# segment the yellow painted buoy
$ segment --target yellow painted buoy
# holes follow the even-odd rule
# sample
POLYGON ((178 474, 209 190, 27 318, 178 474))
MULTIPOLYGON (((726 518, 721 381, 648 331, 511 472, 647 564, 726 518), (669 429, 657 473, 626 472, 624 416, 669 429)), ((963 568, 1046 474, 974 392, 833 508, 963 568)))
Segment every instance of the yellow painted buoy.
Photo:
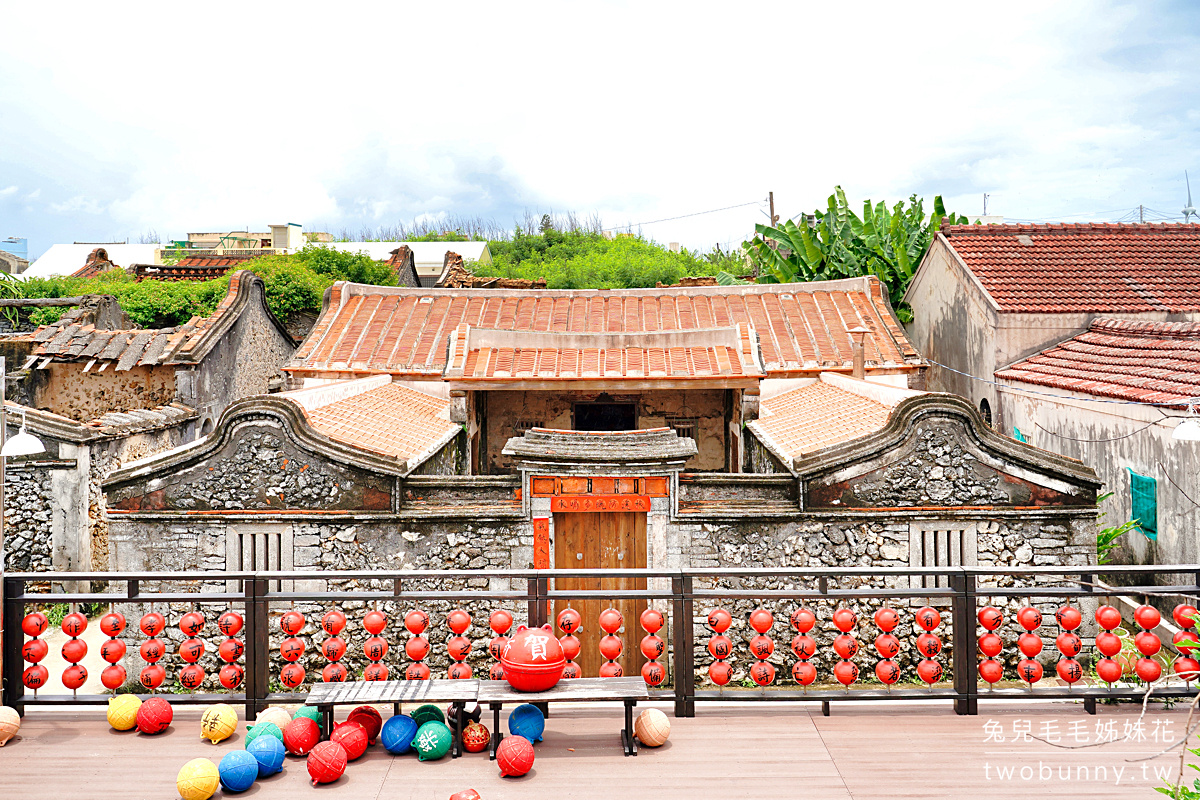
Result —
POLYGON ((187 762, 180 771, 177 778, 177 789, 183 800, 208 800, 216 791, 219 785, 219 772, 217 766, 208 759, 200 758, 187 762))
POLYGON ((228 704, 221 703, 210 706, 205 712, 201 721, 201 736, 216 744, 232 735, 237 730, 238 720, 236 711, 228 704))
POLYGON ((138 711, 141 705, 141 701, 136 695, 124 694, 110 698, 107 713, 107 720, 111 727, 120 731, 132 730, 136 725, 138 711))

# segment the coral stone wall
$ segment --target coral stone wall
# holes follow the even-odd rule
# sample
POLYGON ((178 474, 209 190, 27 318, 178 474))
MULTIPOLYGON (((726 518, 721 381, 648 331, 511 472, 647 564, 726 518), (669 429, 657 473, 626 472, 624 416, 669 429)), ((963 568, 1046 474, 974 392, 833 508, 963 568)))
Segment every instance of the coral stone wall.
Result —
POLYGON ((54 504, 49 470, 30 467, 7 466, 4 479, 4 518, 5 570, 10 572, 49 571, 53 569, 51 508, 54 504))

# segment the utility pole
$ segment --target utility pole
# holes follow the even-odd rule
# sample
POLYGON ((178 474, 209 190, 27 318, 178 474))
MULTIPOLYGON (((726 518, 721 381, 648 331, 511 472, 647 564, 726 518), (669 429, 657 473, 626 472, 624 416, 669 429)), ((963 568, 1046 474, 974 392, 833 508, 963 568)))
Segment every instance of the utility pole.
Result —
POLYGON ((1145 209, 1144 205, 1139 205, 1138 210, 1139 208, 1139 223, 1144 223, 1144 209, 1145 209))
POLYGON ((987 203, 989 196, 986 192, 983 195, 983 216, 987 217, 987 203))
POLYGON ((775 213, 775 208, 774 204, 773 191, 769 191, 770 220, 770 224, 773 228, 778 224, 779 218, 775 213))

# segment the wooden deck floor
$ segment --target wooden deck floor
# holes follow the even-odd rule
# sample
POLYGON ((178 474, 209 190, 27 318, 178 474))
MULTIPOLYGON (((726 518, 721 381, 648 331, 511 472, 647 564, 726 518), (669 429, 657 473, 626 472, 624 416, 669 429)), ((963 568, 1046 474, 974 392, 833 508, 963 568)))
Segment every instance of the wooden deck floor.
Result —
MULTIPOLYGON (((1089 717, 1079 705, 1065 703, 1027 707, 984 704, 978 717, 958 717, 945 705, 835 705, 831 717, 821 717, 819 706, 771 704, 701 705, 694 719, 674 719, 670 742, 660 749, 643 748, 635 759, 620 755, 620 707, 555 707, 532 774, 522 779, 503 779, 484 753, 420 764, 414 756, 392 757, 376 745, 334 785, 311 789, 303 760, 288 758, 283 773, 258 783, 243 796, 258 799, 307 797, 444 800, 455 792, 474 787, 485 800, 516 798, 730 798, 890 798, 973 797, 1152 798, 1156 770, 1175 770, 1179 753, 1140 764, 1129 760, 1157 752, 1183 732, 1187 710, 1150 708, 1138 737, 1087 749, 1066 750, 1035 740, 1014 743, 1013 735, 1027 724, 1034 736, 1057 732, 1066 745, 1076 744, 1073 732, 1095 742, 1097 726, 1109 723, 1121 738, 1138 717, 1138 707, 1101 707, 1098 717, 1089 717), (1005 741, 986 741, 988 720, 994 721, 1005 741)), ((97 711, 30 709, 19 738, 0 750, 0 797, 69 799, 73 792, 115 798, 173 798, 176 772, 189 759, 206 756, 216 762, 229 749, 242 746, 244 731, 216 747, 199 738, 199 708, 179 707, 171 730, 157 738, 112 731, 97 711)))

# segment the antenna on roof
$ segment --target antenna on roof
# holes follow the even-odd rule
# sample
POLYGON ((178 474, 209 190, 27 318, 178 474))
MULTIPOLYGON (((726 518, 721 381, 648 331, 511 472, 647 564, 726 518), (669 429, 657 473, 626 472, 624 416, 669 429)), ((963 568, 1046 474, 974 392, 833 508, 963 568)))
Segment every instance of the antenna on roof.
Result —
POLYGON ((1182 211, 1185 218, 1185 224, 1189 222, 1190 217, 1194 216, 1200 221, 1200 213, 1193 205, 1190 190, 1190 181, 1188 178, 1187 172, 1185 170, 1185 181, 1187 184, 1187 193, 1188 197, 1187 201, 1187 205, 1182 211))

